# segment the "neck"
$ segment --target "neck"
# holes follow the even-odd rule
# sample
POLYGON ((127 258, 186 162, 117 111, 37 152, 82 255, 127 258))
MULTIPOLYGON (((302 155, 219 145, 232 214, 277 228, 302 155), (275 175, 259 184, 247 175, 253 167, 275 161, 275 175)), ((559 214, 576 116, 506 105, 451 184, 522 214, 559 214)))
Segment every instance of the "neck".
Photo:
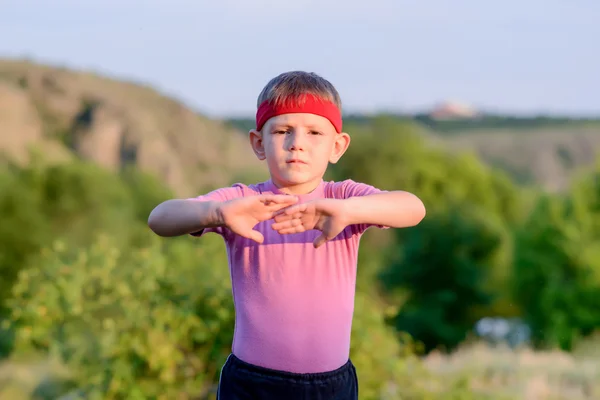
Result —
POLYGON ((279 182, 276 179, 272 178, 273 183, 282 193, 294 195, 301 195, 308 194, 314 191, 318 187, 322 180, 323 179, 317 179, 307 182, 299 184, 292 185, 279 182))

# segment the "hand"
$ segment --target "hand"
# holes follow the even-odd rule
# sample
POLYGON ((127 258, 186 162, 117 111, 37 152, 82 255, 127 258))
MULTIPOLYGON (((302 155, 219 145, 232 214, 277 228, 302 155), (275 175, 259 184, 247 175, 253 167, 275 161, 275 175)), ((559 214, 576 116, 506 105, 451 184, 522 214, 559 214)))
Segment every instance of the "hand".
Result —
POLYGON ((316 229, 321 231, 321 235, 315 239, 313 243, 315 248, 334 238, 346 228, 344 205, 343 200, 335 199, 320 199, 314 201, 290 206, 276 213, 275 218, 275 222, 271 227, 281 234, 287 234, 303 232, 309 230, 316 229))
POLYGON ((264 242, 264 236, 259 232, 253 229, 259 222, 265 221, 273 218, 276 212, 297 202, 299 198, 289 195, 255 195, 232 200, 222 203, 219 209, 220 218, 225 226, 233 232, 243 237, 253 240, 258 243, 264 242))

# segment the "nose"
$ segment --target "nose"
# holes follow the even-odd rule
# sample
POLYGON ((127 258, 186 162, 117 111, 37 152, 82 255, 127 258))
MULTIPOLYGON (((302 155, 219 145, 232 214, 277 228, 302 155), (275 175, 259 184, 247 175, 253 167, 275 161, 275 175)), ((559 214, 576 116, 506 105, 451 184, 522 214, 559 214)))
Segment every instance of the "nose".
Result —
POLYGON ((306 135, 301 132, 294 132, 290 134, 287 136, 288 142, 287 148, 291 151, 303 151, 305 148, 306 135))

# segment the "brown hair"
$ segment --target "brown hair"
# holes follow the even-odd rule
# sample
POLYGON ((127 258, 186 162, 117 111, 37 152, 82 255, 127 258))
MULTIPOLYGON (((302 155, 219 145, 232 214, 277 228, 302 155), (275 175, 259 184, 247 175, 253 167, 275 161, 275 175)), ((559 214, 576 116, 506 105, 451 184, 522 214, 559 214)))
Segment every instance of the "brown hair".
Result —
POLYGON ((324 100, 333 102, 341 112, 342 107, 340 95, 334 86, 327 80, 315 73, 300 71, 289 71, 281 74, 270 80, 262 90, 257 99, 257 108, 265 101, 269 101, 276 104, 280 104, 291 99, 301 101, 302 95, 309 94, 316 96, 324 100))

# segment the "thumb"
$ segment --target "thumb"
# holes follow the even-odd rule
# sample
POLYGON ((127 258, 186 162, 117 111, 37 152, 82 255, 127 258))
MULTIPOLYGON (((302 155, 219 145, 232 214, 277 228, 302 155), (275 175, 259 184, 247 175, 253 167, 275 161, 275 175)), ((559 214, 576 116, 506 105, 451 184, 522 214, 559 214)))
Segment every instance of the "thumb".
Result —
POLYGON ((260 244, 263 243, 264 239, 264 237, 260 232, 255 230, 251 230, 248 235, 248 238, 260 244))
POLYGON ((327 240, 326 234, 322 233, 314 240, 313 244, 315 248, 317 248, 324 244, 327 240))

